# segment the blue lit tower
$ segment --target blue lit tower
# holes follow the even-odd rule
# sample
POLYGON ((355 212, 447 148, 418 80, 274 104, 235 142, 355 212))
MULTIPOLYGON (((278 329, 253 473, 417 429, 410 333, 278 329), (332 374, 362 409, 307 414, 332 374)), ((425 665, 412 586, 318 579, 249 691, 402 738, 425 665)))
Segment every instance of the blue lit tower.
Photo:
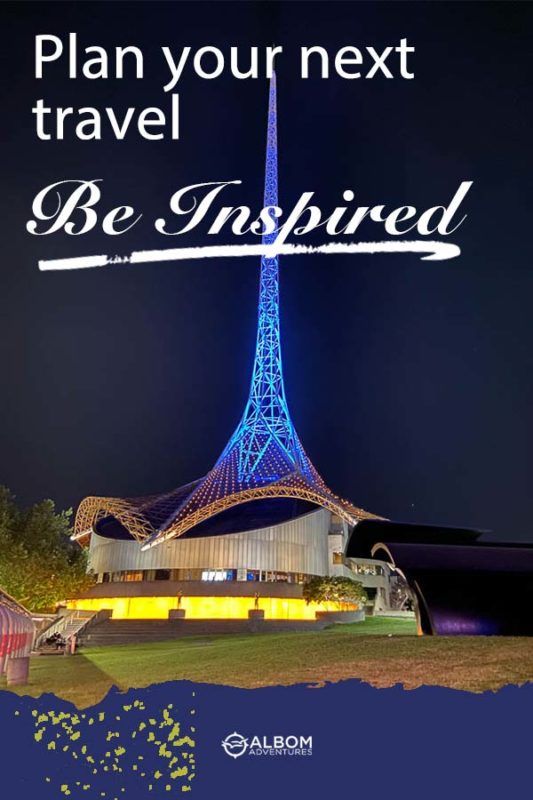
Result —
MULTIPOLYGON (((76 519, 75 539, 85 540, 98 521, 112 516, 147 549, 185 533, 211 517, 234 506, 255 500, 271 498, 296 498, 321 506, 335 513, 352 525, 361 519, 374 516, 337 497, 328 488, 310 461, 299 440, 288 410, 283 377, 280 335, 279 306, 279 257, 262 256, 261 263, 257 336, 255 356, 249 395, 241 421, 215 465, 204 478, 167 494, 146 498, 86 498, 80 505, 76 519)), ((264 197, 264 207, 278 205, 276 78, 274 74, 270 82, 264 197)), ((263 236, 264 245, 272 245, 278 236, 275 232, 263 236)))
MULTIPOLYGON (((312 474, 312 468, 300 444, 288 411, 283 378, 280 335, 279 306, 279 261, 277 256, 272 258, 262 257, 261 262, 257 341, 250 393, 241 422, 220 458, 219 463, 230 456, 232 450, 236 448, 238 454, 237 467, 239 482, 244 485, 263 484, 274 481, 294 470, 304 473, 310 478, 312 474)), ((276 80, 274 74, 270 86, 266 156, 264 199, 264 208, 278 206, 276 80)), ((275 232, 263 236, 263 244, 270 245, 274 243, 277 236, 275 232)))

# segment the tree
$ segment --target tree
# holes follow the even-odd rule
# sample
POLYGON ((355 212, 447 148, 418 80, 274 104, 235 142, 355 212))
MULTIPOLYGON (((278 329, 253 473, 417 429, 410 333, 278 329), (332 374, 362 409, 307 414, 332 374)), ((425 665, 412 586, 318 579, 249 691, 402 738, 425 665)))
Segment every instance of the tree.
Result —
POLYGON ((57 603, 83 590, 93 583, 93 579, 86 574, 87 564, 87 553, 69 540, 72 532, 70 525, 71 510, 56 512, 54 503, 50 500, 41 501, 26 509, 20 508, 11 492, 5 487, 0 486, 0 586, 31 611, 52 611, 57 603))
POLYGON ((307 603, 312 602, 322 603, 325 602, 331 602, 340 607, 344 604, 354 604, 361 606, 368 600, 362 584, 347 577, 329 577, 314 577, 304 584, 303 595, 307 603))

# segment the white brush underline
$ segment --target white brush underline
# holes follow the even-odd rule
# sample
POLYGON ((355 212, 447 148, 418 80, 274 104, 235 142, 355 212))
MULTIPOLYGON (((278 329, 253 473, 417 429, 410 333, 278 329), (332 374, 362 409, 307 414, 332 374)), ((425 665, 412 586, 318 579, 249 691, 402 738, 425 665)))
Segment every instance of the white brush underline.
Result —
POLYGON ((135 264, 168 261, 195 260, 207 258, 219 258, 253 256, 272 258, 279 255, 284 256, 321 253, 326 254, 375 254, 410 253, 421 254, 421 260, 445 260, 457 257, 462 252, 456 244, 435 240, 413 240, 408 241, 356 242, 349 243, 333 242, 316 246, 296 244, 219 245, 136 251, 124 256, 114 256, 102 255, 43 260, 39 260, 39 270, 44 271, 83 269, 101 267, 117 264, 135 264))

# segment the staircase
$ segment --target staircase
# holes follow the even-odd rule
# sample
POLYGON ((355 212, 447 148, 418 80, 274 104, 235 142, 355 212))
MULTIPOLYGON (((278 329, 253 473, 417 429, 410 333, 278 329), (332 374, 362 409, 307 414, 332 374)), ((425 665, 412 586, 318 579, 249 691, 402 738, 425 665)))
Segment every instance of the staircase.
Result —
POLYGON ((319 630, 326 626, 327 622, 315 621, 268 620, 256 622, 246 619, 184 619, 164 620, 136 619, 120 620, 106 619, 94 623, 82 633, 78 640, 80 646, 87 648, 128 644, 140 644, 172 640, 190 636, 213 636, 227 634, 244 634, 264 632, 279 632, 319 630))
POLYGON ((35 644, 35 650, 43 647, 46 640, 50 637, 57 633, 66 641, 72 636, 78 637, 81 632, 96 618, 98 612, 90 611, 73 610, 62 615, 39 635, 35 644))

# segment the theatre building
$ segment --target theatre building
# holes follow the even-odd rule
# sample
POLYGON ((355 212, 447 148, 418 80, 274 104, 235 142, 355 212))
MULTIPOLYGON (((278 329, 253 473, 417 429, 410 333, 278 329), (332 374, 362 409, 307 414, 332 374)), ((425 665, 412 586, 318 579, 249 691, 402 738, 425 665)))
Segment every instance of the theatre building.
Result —
POLYGON ((338 610, 333 604, 306 604, 302 596, 303 583, 312 576, 346 576, 362 583, 368 596, 367 612, 387 610, 390 600, 390 571, 386 564, 368 559, 348 559, 343 555, 350 527, 341 518, 324 508, 308 508, 302 501, 282 500, 253 501, 223 513, 200 525, 200 529, 143 552, 135 539, 118 536, 109 523, 91 534, 88 566, 98 581, 84 596, 69 602, 69 607, 94 611, 109 609, 113 611, 113 618, 167 618, 172 610, 182 609, 186 618, 219 619, 247 618, 251 609, 263 609, 265 619, 289 619, 314 620, 317 610, 338 610))

